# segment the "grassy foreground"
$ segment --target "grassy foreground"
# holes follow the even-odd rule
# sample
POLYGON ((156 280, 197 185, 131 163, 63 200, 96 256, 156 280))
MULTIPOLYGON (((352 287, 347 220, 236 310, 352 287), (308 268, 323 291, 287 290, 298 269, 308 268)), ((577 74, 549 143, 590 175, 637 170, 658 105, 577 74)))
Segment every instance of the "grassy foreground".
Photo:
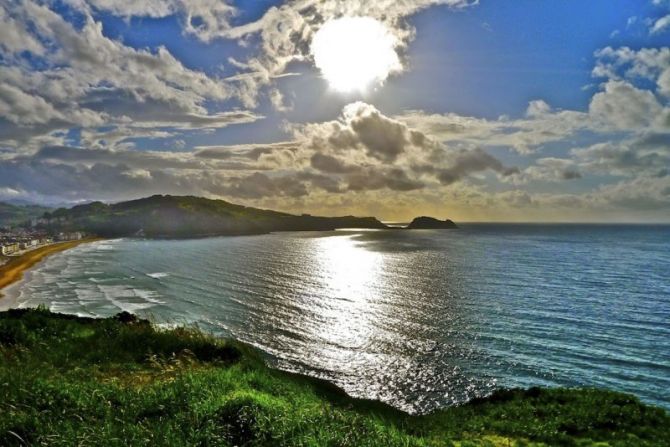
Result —
POLYGON ((192 329, 160 330, 126 313, 104 320, 83 319, 38 309, 0 312, 0 446, 22 445, 105 446, 119 445, 326 446, 478 446, 582 445, 615 446, 663 446, 670 440, 670 417, 664 410, 641 404, 634 396, 596 390, 540 389, 501 391, 491 397, 424 416, 410 416, 379 403, 352 399, 323 382, 268 369, 255 351, 239 344, 214 339, 192 329))

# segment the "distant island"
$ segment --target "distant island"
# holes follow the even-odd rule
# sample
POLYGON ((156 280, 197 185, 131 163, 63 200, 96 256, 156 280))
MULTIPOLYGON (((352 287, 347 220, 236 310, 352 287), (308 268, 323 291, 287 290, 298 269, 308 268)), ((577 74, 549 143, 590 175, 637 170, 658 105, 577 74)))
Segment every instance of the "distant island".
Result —
MULTIPOLYGON (((146 198, 109 204, 98 201, 81 205, 42 212, 41 217, 30 216, 30 220, 23 223, 24 227, 48 235, 78 232, 91 236, 110 237, 174 237, 178 238, 232 235, 246 235, 285 231, 328 231, 345 228, 384 229, 390 228, 375 217, 359 217, 353 216, 327 217, 305 214, 299 215, 238 205, 225 201, 192 196, 155 195, 146 198)), ((451 220, 442 221, 426 216, 414 219, 407 229, 457 228, 451 220)), ((26 215, 25 208, 13 208, 12 212, 20 210, 22 216, 26 215)))
POLYGON ((421 216, 414 219, 406 228, 409 229, 453 229, 458 228, 456 224, 452 221, 448 219, 442 221, 438 219, 430 217, 425 216, 421 216))

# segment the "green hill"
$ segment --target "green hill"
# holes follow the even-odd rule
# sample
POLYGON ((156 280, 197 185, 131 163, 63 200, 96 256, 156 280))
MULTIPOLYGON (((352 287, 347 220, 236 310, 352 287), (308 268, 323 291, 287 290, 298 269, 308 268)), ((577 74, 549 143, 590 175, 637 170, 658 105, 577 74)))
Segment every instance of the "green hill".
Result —
POLYGON ((0 227, 12 226, 22 224, 31 219, 41 217, 44 213, 49 211, 51 209, 36 205, 16 205, 8 203, 0 202, 0 227))
POLYGON ((98 320, 55 314, 43 309, 21 309, 0 313, 0 446, 40 445, 61 446, 456 446, 665 446, 670 438, 670 416, 664 410, 646 405, 633 396, 604 390, 580 389, 501 390, 488 398, 422 416, 411 416, 377 402, 352 399, 324 382, 269 369, 255 350, 237 343, 215 339, 191 328, 161 330, 129 314, 98 320))
POLYGON ((150 237, 191 237, 202 236, 256 234, 277 231, 331 230, 339 228, 387 228, 384 224, 372 217, 357 218, 352 216, 338 217, 322 217, 306 215, 297 215, 242 206, 223 201, 190 196, 155 195, 151 197, 131 201, 109 204, 95 202, 66 209, 62 208, 46 215, 48 222, 45 227, 52 231, 84 231, 106 237, 144 235, 150 237))

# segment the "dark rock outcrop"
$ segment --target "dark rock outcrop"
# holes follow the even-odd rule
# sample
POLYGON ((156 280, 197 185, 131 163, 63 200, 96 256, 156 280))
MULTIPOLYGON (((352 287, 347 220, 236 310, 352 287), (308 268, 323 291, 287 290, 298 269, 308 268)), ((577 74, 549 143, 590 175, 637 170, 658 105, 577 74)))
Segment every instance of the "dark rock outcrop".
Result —
POLYGON ((430 217, 425 216, 421 216, 414 219, 406 228, 409 229, 453 229, 458 228, 454 222, 448 219, 443 221, 430 217))

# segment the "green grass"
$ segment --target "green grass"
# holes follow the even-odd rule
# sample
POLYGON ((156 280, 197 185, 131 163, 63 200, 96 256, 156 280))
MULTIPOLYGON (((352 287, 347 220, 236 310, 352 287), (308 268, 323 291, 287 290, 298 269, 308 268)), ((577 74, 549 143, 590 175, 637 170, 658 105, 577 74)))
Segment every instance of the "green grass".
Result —
POLYGON ((214 339, 194 329, 160 330, 127 314, 104 320, 83 319, 38 309, 0 312, 0 445, 124 446, 128 445, 281 446, 516 446, 546 445, 665 446, 670 438, 670 416, 663 410, 642 404, 635 397, 610 391, 557 389, 503 390, 488 398, 423 416, 410 416, 380 403, 352 399, 323 382, 266 368, 257 352, 241 344, 214 339))

